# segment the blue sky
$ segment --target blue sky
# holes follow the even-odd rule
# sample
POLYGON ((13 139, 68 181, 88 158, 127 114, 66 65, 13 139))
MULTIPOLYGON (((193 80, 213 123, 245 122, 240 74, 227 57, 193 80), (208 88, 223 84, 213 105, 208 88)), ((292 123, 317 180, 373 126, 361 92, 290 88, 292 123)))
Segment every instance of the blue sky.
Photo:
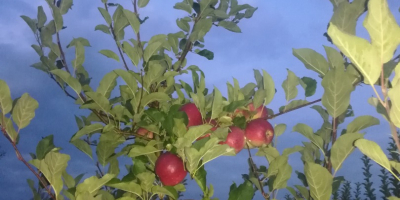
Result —
MULTIPOLYGON (((226 81, 232 82, 233 77, 237 78, 241 86, 254 81, 253 69, 264 69, 270 73, 275 82, 278 92, 269 107, 277 111, 280 106, 284 105, 284 93, 280 85, 286 77, 288 68, 300 77, 309 76, 318 79, 315 73, 305 69, 302 63, 292 55, 292 48, 311 48, 324 54, 323 45, 331 46, 323 35, 334 9, 329 0, 281 1, 243 0, 239 3, 246 3, 259 8, 251 19, 242 21, 239 25, 242 30, 240 34, 230 32, 222 28, 213 27, 205 38, 205 47, 215 53, 214 60, 210 61, 195 54, 188 54, 188 64, 196 64, 205 72, 208 88, 216 86, 226 95, 226 81)), ((47 75, 28 66, 38 61, 38 57, 30 45, 36 42, 29 28, 19 16, 24 15, 35 18, 38 5, 43 5, 48 14, 48 9, 44 1, 15 0, 2 2, 0 9, 0 70, 0 78, 9 84, 14 99, 26 92, 40 102, 34 119, 28 127, 22 130, 19 147, 25 158, 30 159, 28 152, 35 152, 36 144, 41 138, 51 134, 55 134, 55 144, 73 157, 67 169, 69 173, 75 176, 86 171, 88 175, 95 171, 95 163, 67 142, 77 129, 73 115, 85 115, 58 87, 47 75)), ((75 1, 73 9, 64 17, 64 25, 69 28, 61 32, 62 45, 66 46, 74 37, 83 37, 89 39, 92 47, 86 49, 86 58, 84 66, 92 77, 92 86, 96 87, 104 74, 114 69, 122 68, 122 64, 98 54, 98 50, 109 48, 115 50, 113 39, 99 31, 94 31, 94 26, 104 22, 96 7, 102 6, 100 1, 75 1)), ((0 142, 0 148, 8 153, 0 161, 0 192, 5 199, 27 199, 31 194, 25 179, 34 177, 22 163, 17 160, 10 144, 3 138, 0 142)), ((237 157, 222 157, 206 165, 208 172, 208 183, 212 183, 215 189, 215 198, 227 199, 230 184, 234 181, 241 184, 241 174, 248 172, 247 151, 241 151, 237 157)), ((152 0, 147 7, 139 10, 142 16, 150 17, 141 28, 142 40, 147 40, 154 34, 174 32, 179 30, 175 23, 176 18, 185 16, 185 12, 172 9, 175 1, 152 0)), ((284 123, 288 124, 288 129, 278 140, 277 148, 281 152, 285 148, 301 144, 306 139, 298 133, 291 132, 292 127, 298 123, 306 123, 315 130, 319 129, 322 122, 317 112, 308 107, 271 120, 272 124, 284 123)), ((352 103, 356 116, 371 114, 375 115, 374 108, 367 103, 367 98, 373 95, 370 87, 362 86, 352 93, 352 103)), ((360 154, 357 149, 354 154, 347 160, 338 175, 344 175, 354 182, 362 180, 360 154)), ((387 123, 379 117, 381 125, 367 129, 367 137, 385 146, 388 141, 389 131, 387 123)), ((184 197, 198 199, 201 192, 194 181, 190 180, 184 197)), ((300 154, 293 154, 288 160, 295 170, 302 170, 300 154)), ((400 21, 398 10, 400 2, 396 0, 388 0, 398 22, 400 21)), ((306 100, 311 101, 320 98, 324 92, 319 82, 316 94, 306 100)), ((357 31, 358 35, 369 38, 360 22, 357 31)), ((71 62, 74 54, 73 50, 66 50, 67 59, 71 62)), ((265 158, 255 157, 256 164, 266 164, 265 158)), ((290 180, 289 185, 300 184, 295 176, 290 180)), ((178 77, 189 82, 191 76, 178 77)), ((373 172, 378 173, 379 167, 374 165, 373 172)), ((352 117, 339 127, 344 128, 352 117)), ((128 8, 132 8, 129 2, 124 4, 128 8)), ((125 38, 134 37, 130 32, 125 38)), ((287 191, 279 191, 281 197, 287 191)), ((254 199, 260 199, 259 191, 254 199)), ((112 2, 122 3, 124 1, 117 0, 112 2)), ((299 95, 297 99, 304 97, 299 95)))

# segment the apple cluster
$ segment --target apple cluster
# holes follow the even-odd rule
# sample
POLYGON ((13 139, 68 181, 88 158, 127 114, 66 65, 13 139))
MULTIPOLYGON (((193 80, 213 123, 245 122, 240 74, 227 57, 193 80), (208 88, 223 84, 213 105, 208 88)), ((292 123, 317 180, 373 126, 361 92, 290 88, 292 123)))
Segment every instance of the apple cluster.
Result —
MULTIPOLYGON (((263 105, 257 108, 254 107, 253 103, 251 103, 244 109, 238 108, 231 116, 233 120, 236 117, 245 117, 247 123, 244 130, 236 126, 230 126, 228 134, 225 140, 220 142, 219 144, 226 144, 235 149, 235 152, 238 153, 245 147, 246 143, 250 148, 259 147, 270 144, 274 136, 274 130, 272 125, 267 120, 268 115, 267 108, 263 105)), ((155 164, 155 172, 165 186, 173 186, 181 182, 185 178, 187 173, 184 167, 184 163, 182 159, 176 155, 170 152, 165 152, 159 156, 155 164)), ((187 103, 180 108, 181 111, 186 113, 188 120, 187 127, 196 126, 206 123, 213 126, 210 132, 197 139, 199 140, 208 137, 219 127, 218 122, 214 119, 207 119, 203 122, 202 116, 196 105, 193 103, 187 103)), ((153 137, 153 133, 147 131, 146 129, 140 128, 138 134, 151 138, 153 137)))

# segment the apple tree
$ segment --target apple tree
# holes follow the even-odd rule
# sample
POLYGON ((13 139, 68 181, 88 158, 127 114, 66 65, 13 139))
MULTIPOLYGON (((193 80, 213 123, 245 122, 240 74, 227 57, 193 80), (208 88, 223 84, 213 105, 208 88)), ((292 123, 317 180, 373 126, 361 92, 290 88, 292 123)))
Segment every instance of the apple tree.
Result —
POLYGON ((37 177, 39 184, 36 189, 33 180, 27 180, 35 199, 86 199, 121 200, 178 199, 185 191, 184 179, 188 177, 195 180, 202 192, 203 200, 214 199, 213 183, 207 182, 206 164, 222 156, 234 156, 241 151, 248 151, 250 171, 239 185, 235 183, 230 186, 229 199, 253 199, 255 193, 260 192, 265 199, 277 199, 278 190, 283 190, 295 199, 329 200, 345 179, 337 174, 347 157, 356 149, 383 167, 400 181, 400 163, 389 160, 377 143, 364 138, 363 129, 380 123, 377 118, 369 115, 358 116, 345 127, 339 126, 355 113, 350 104, 350 98, 359 86, 368 85, 376 95, 368 99, 355 99, 359 101, 368 101, 387 122, 398 150, 400 146, 397 130, 400 126, 400 77, 399 56, 393 55, 400 42, 400 29, 388 7, 386 0, 331 1, 334 11, 325 35, 332 45, 326 46, 324 55, 308 48, 293 49, 293 54, 308 69, 316 72, 315 77, 299 77, 288 69, 287 79, 281 84, 276 83, 266 70, 254 70, 255 81, 240 88, 237 78, 227 84, 226 96, 216 87, 207 89, 205 76, 200 66, 193 65, 187 66, 187 53, 193 53, 211 60, 214 56, 213 52, 205 48, 204 38, 212 27, 225 29, 232 32, 241 32, 238 22, 251 18, 258 8, 245 4, 239 4, 237 0, 186 0, 176 3, 174 8, 181 11, 183 17, 176 20, 179 32, 153 35, 149 41, 141 41, 141 28, 146 25, 146 19, 139 15, 138 8, 145 8, 150 0, 132 0, 132 9, 107 0, 101 0, 101 5, 98 9, 104 19, 103 23, 96 26, 94 31, 101 31, 115 41, 117 51, 102 49, 97 56, 105 56, 120 63, 122 67, 112 70, 103 77, 98 85, 91 84, 91 76, 84 66, 90 40, 77 36, 65 47, 61 45, 61 31, 70 31, 65 25, 63 19, 73 6, 73 0, 47 0, 43 2, 50 8, 51 13, 45 13, 42 6, 38 7, 37 17, 21 16, 35 35, 36 43, 31 46, 38 55, 38 61, 31 66, 42 71, 81 109, 89 111, 87 116, 76 117, 77 129, 71 134, 70 143, 97 163, 98 169, 94 175, 82 181, 83 175, 73 177, 65 171, 72 157, 53 143, 54 135, 48 135, 37 144, 31 160, 25 161, 18 148, 20 133, 34 117, 39 103, 27 93, 13 100, 8 85, 0 79, 0 124, 2 133, 15 150, 17 157, 37 177), (287 124, 272 125, 274 118, 299 109, 308 109, 309 106, 320 114, 323 121, 321 128, 315 131, 308 124, 298 123, 291 129, 309 140, 280 152, 274 147, 278 137, 286 132, 287 124), (300 155, 297 162, 305 167, 303 172, 296 172, 304 185, 287 186, 293 170, 288 162, 289 156, 300 155), (366 12, 367 16, 363 23, 370 36, 370 41, 355 35, 355 28, 359 17, 366 12), (283 90, 286 102, 279 108, 268 107, 278 90, 283 90), (324 90, 323 96, 311 101, 298 98, 299 92, 304 92, 305 97, 313 97, 319 82, 324 90), (265 165, 257 166, 253 160, 254 156, 265 157, 265 165), (188 83, 176 77, 188 74, 192 76, 192 82, 188 83), (118 159, 129 159, 133 161, 132 165, 121 166, 118 159), (65 48, 74 48, 75 54, 70 56, 65 53, 65 48), (257 149, 256 154, 252 155, 250 149, 257 149))

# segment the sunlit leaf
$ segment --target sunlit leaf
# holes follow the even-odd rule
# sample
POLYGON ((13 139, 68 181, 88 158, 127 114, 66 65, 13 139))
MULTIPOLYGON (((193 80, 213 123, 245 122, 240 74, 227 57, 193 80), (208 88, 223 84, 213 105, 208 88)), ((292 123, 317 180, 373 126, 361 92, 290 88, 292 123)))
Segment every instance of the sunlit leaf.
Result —
POLYGON ((38 107, 39 106, 38 102, 34 99, 28 94, 24 93, 17 101, 12 111, 12 116, 13 120, 15 123, 19 128, 20 129, 24 128, 29 125, 31 120, 35 117, 35 111, 38 107))
POLYGON ((308 185, 309 185, 311 197, 316 200, 329 200, 331 196, 332 192, 332 186, 333 178, 332 176, 327 169, 318 164, 309 162, 306 162, 304 169, 308 185))

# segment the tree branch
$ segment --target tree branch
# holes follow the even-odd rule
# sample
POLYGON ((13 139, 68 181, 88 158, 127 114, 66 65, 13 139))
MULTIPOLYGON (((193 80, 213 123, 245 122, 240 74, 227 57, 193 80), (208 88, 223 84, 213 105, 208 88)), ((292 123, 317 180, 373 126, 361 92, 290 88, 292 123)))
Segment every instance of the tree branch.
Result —
POLYGON ((3 133, 3 134, 12 145, 16 153, 17 158, 26 165, 29 169, 36 177, 41 183, 47 192, 51 197, 51 198, 55 200, 56 199, 54 195, 51 191, 47 186, 48 184, 47 185, 41 177, 40 177, 39 173, 36 172, 28 162, 24 159, 17 146, 15 142, 11 140, 11 139, 8 135, 5 129, 4 124, 4 120, 2 123, 1 129, 3 133))
MULTIPOLYGON (((121 45, 117 39, 116 34, 115 36, 114 28, 112 24, 112 22, 109 26, 110 29, 113 37, 117 46, 117 48, 118 50, 124 65, 125 69, 128 70, 129 70, 128 66, 126 62, 122 51, 120 47, 120 45, 121 45)), ((105 8, 108 13, 108 8, 107 3, 104 3, 105 8)))
POLYGON ((317 99, 317 100, 301 105, 291 109, 286 110, 270 116, 268 116, 268 119, 272 119, 283 114, 296 110, 303 107, 308 106, 321 101, 321 99, 317 99))
POLYGON ((270 195, 264 191, 263 185, 260 179, 257 171, 257 167, 254 162, 251 155, 250 149, 247 143, 246 142, 246 146, 248 151, 250 163, 252 170, 254 174, 257 179, 260 186, 260 191, 262 195, 265 199, 269 199, 270 195))

